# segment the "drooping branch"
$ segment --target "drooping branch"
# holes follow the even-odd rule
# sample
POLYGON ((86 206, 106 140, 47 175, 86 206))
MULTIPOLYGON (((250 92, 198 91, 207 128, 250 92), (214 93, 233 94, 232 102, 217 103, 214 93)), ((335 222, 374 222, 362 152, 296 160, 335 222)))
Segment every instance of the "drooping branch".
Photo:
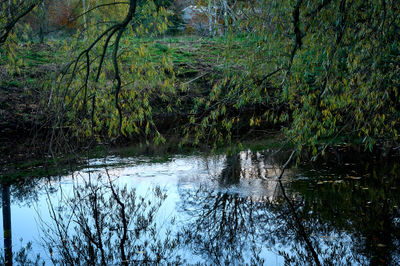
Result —
POLYGON ((115 44, 113 52, 113 64, 115 75, 114 79, 116 80, 115 93, 115 107, 117 108, 119 115, 119 126, 118 130, 120 134, 121 133, 122 127, 122 111, 119 102, 119 95, 121 87, 121 79, 120 75, 118 62, 117 58, 119 47, 120 40, 125 30, 129 23, 133 18, 136 11, 137 0, 130 0, 130 4, 128 13, 126 17, 122 23, 118 25, 118 33, 115 42, 115 44))
POLYGON ((107 169, 106 168, 106 173, 109 181, 110 187, 113 197, 119 206, 120 208, 120 213, 122 221, 122 225, 123 229, 122 236, 120 239, 120 246, 119 244, 121 255, 121 263, 124 265, 128 266, 129 264, 126 256, 125 249, 125 244, 128 239, 128 225, 129 223, 128 218, 126 215, 126 208, 124 203, 123 203, 115 190, 113 185, 109 174, 107 169))
POLYGON ((288 68, 289 72, 292 65, 294 57, 298 49, 302 48, 302 43, 303 33, 301 32, 300 25, 300 8, 303 2, 303 0, 297 0, 297 1, 294 7, 293 14, 292 12, 293 20, 292 22, 294 27, 295 40, 291 54, 288 68))
POLYGON ((281 173, 279 177, 278 178, 278 182, 280 187, 282 191, 282 194, 288 204, 293 216, 295 221, 297 225, 298 232, 305 242, 308 250, 311 254, 313 258, 316 265, 321 265, 318 255, 313 247, 306 230, 303 224, 301 219, 298 215, 294 205, 290 198, 287 195, 284 187, 282 182, 282 178, 285 171, 287 167, 293 158, 297 150, 293 150, 287 161, 281 168, 281 173))
POLYGON ((16 24, 17 22, 28 14, 42 1, 40 0, 38 1, 36 1, 33 3, 25 10, 9 22, 6 24, 3 30, 1 30, 0 41, 0 45, 4 44, 6 41, 9 35, 16 24))
POLYGON ((333 0, 325 0, 320 4, 313 10, 309 12, 304 16, 306 17, 312 17, 319 13, 322 9, 329 5, 332 1, 333 0))
MULTIPOLYGON (((115 89, 115 106, 118 111, 119 117, 119 132, 121 132, 122 124, 122 111, 119 102, 119 94, 122 84, 118 62, 118 53, 120 40, 125 30, 131 21, 132 21, 136 11, 137 1, 135 0, 130 0, 128 13, 122 22, 111 26, 105 30, 84 50, 71 62, 66 67, 63 72, 63 76, 61 78, 61 82, 67 74, 70 76, 66 83, 66 89, 64 92, 64 101, 71 86, 76 74, 80 71, 80 63, 82 58, 85 58, 84 66, 85 72, 84 83, 78 90, 75 96, 79 93, 80 90, 84 89, 84 97, 83 102, 85 106, 87 104, 89 76, 91 72, 91 66, 90 56, 94 48, 105 38, 105 41, 103 45, 102 52, 99 58, 99 63, 96 71, 95 82, 97 83, 100 77, 102 71, 103 65, 109 45, 115 35, 114 47, 112 55, 112 62, 114 70, 114 78, 116 82, 115 89)), ((92 105, 92 111, 91 115, 92 125, 92 132, 94 127, 94 109, 95 97, 93 94, 92 105)), ((117 2, 113 4, 121 4, 125 2, 117 2)), ((71 102, 73 101, 75 97, 71 98, 71 102)))

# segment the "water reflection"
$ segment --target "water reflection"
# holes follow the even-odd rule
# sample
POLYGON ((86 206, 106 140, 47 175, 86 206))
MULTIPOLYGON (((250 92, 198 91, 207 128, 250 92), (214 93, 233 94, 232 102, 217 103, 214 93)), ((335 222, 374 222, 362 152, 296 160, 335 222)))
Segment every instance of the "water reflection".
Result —
MULTIPOLYGON (((377 165, 365 164, 360 168, 350 163, 339 168, 320 164, 318 169, 307 167, 288 170, 279 181, 280 167, 288 155, 271 156, 272 152, 241 152, 207 159, 196 157, 176 157, 171 162, 134 165, 110 169, 92 169, 79 172, 70 177, 41 183, 26 196, 21 193, 11 201, 21 201, 30 206, 29 200, 41 202, 38 220, 41 231, 41 243, 49 260, 42 256, 46 263, 58 265, 91 265, 184 264, 219 265, 223 264, 280 265, 286 264, 355 265, 400 265, 400 196, 398 192, 400 177, 399 162, 387 162, 377 165)), ((7 193, 7 186, 3 186, 3 219, 7 220, 7 193)), ((19 205, 14 204, 11 209, 18 211, 19 205)), ((14 259, 23 254, 14 252, 14 259)))
MULTIPOLYGON (((400 261, 400 225, 399 221, 400 217, 399 209, 400 197, 398 190, 400 178, 400 171, 398 162, 388 162, 377 165, 365 165, 365 169, 351 170, 349 166, 337 172, 336 180, 329 179, 304 182, 293 182, 290 189, 299 191, 304 199, 303 210, 304 215, 303 219, 307 222, 315 220, 314 225, 309 228, 318 230, 315 234, 324 229, 326 233, 319 236, 324 237, 334 230, 351 235, 351 241, 347 245, 355 261, 365 264, 376 265, 399 265, 400 261), (319 229, 322 223, 324 228, 319 229)), ((333 236, 333 242, 337 241, 337 237, 333 236)))
MULTIPOLYGON (((137 195, 136 189, 115 185, 116 180, 111 178, 107 170, 106 175, 102 174, 93 177, 89 174, 89 179, 82 178, 75 181, 71 196, 64 197, 64 195, 55 203, 48 197, 51 222, 42 221, 44 234, 43 241, 50 255, 51 262, 55 265, 123 265, 181 263, 181 259, 172 252, 179 243, 178 239, 171 236, 171 231, 163 226, 156 218, 158 212, 166 196, 159 187, 155 187, 145 195, 137 195)), ((174 220, 168 220, 169 226, 173 226, 174 220)))
POLYGON ((195 253, 201 255, 210 263, 216 264, 237 263, 242 264, 246 262, 260 263, 264 260, 260 255, 261 251, 260 240, 257 235, 261 229, 258 221, 259 216, 270 215, 266 211, 263 205, 259 202, 255 202, 250 198, 243 198, 236 194, 232 194, 217 192, 213 192, 202 188, 195 192, 187 191, 181 193, 182 203, 182 208, 190 214, 192 218, 192 222, 184 226, 185 237, 185 241, 195 253))
POLYGON ((397 189, 400 178, 399 166, 397 162, 388 163, 385 167, 374 165, 365 165, 364 171, 355 170, 350 167, 340 169, 328 168, 330 176, 328 180, 315 177, 318 173, 313 169, 300 171, 289 181, 284 179, 281 185, 275 178, 265 178, 266 166, 275 165, 274 176, 281 174, 271 158, 251 154, 250 163, 247 154, 228 156, 218 183, 232 188, 223 192, 207 187, 195 191, 187 190, 180 190, 183 208, 195 217, 186 230, 188 236, 192 239, 191 246, 200 254, 206 254, 215 263, 222 264, 234 261, 240 263, 246 261, 243 254, 254 254, 253 259, 263 259, 262 251, 264 247, 274 250, 285 258, 287 264, 301 264, 346 265, 354 264, 367 265, 399 265, 400 261, 399 247, 400 223, 399 205, 400 199, 397 189), (235 193, 232 187, 252 178, 258 180, 262 179, 265 185, 264 196, 235 193), (362 179, 349 175, 349 173, 360 175, 362 179), (264 175, 259 166, 264 165, 264 175), (247 159, 247 167, 241 166, 247 159), (308 174, 316 179, 306 178, 308 174))
POLYGON ((2 187, 2 206, 3 222, 3 226, 4 248, 4 264, 7 265, 12 265, 12 246, 11 225, 11 216, 10 195, 10 189, 9 185, 5 185, 3 186, 2 187))
POLYGON ((291 262, 290 258, 281 248, 290 244, 296 244, 291 248, 299 253, 299 258, 305 258, 307 262, 315 262, 319 263, 318 257, 313 261, 311 256, 314 251, 312 244, 308 243, 311 248, 307 254, 296 246, 302 242, 291 239, 293 235, 301 235, 306 242, 310 241, 297 215, 292 202, 295 194, 286 195, 283 183, 287 183, 288 179, 280 180, 276 178, 282 173, 273 157, 262 154, 242 153, 227 156, 226 162, 217 182, 222 187, 229 186, 229 189, 216 191, 213 187, 202 187, 196 191, 180 189, 182 209, 191 214, 192 221, 185 229, 186 242, 192 249, 206 257, 211 263, 220 265, 229 263, 240 264, 248 263, 255 264, 263 264, 267 258, 269 264, 274 259, 270 256, 266 258, 265 249, 273 250, 277 254, 286 257, 286 262, 291 262), (241 182, 250 183, 256 182, 263 189, 261 194, 254 194, 232 193, 232 186, 238 186, 241 182), (295 225, 293 221, 299 222, 295 225), (303 230, 298 230, 300 226, 303 230))

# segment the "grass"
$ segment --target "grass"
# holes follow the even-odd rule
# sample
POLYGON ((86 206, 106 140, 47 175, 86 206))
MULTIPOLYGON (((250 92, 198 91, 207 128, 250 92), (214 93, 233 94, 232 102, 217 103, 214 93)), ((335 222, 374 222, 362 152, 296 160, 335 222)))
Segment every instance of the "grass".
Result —
POLYGON ((66 55, 58 51, 56 42, 45 45, 39 44, 27 44, 23 46, 16 46, 14 49, 15 54, 13 59, 15 63, 11 63, 7 57, 7 53, 3 50, 0 50, 0 64, 6 66, 9 64, 8 69, 8 75, 0 75, 0 87, 7 88, 7 87, 28 88, 37 89, 42 83, 46 81, 46 76, 51 73, 43 67, 56 64, 63 58, 67 56, 66 55))
POLYGON ((53 57, 49 51, 45 50, 33 51, 35 50, 26 50, 26 51, 21 57, 22 61, 23 60, 25 68, 26 67, 33 67, 38 66, 43 64, 47 64, 52 62, 53 57))
MULTIPOLYGON (((154 63, 161 63, 163 56, 168 55, 176 67, 181 67, 180 71, 181 77, 191 77, 207 66, 213 66, 214 68, 222 62, 222 58, 226 52, 228 40, 220 37, 212 38, 204 38, 193 36, 182 36, 178 37, 148 38, 137 38, 125 37, 125 41, 128 40, 127 42, 121 41, 121 50, 135 51, 136 54, 141 46, 147 46, 149 56, 147 59, 154 63)), ((35 73, 40 72, 40 68, 47 65, 70 61, 69 54, 65 50, 59 49, 62 41, 51 41, 45 45, 39 44, 31 44, 24 46, 19 46, 15 47, 15 58, 16 66, 21 70, 21 74, 17 75, 11 75, 10 80, 0 80, 2 87, 12 86, 21 87, 34 85, 43 79, 42 75, 36 78, 35 73), (21 77, 25 81, 19 81, 21 77)), ((234 41, 238 43, 237 48, 241 50, 244 55, 247 49, 245 41, 239 39, 234 41)), ((2 50, 0 48, 0 61, 1 65, 6 65, 8 59, 3 47, 2 50)), ((83 41, 78 43, 84 45, 83 41)), ((127 58, 128 61, 133 58, 127 58)))
POLYGON ((3 80, 5 81, 1 81, 1 86, 4 87, 8 87, 6 88, 10 87, 23 88, 24 85, 25 84, 18 80, 3 80))

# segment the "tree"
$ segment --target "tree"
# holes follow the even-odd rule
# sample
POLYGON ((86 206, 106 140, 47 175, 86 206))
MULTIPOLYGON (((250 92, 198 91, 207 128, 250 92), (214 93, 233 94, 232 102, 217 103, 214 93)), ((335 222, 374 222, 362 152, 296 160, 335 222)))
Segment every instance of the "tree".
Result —
MULTIPOLYGON (((71 49, 70 42, 61 48, 69 51, 74 59, 65 65, 61 72, 56 86, 51 83, 49 90, 50 98, 47 104, 54 115, 50 122, 53 129, 50 135, 50 143, 54 144, 65 136, 86 139, 90 136, 108 135, 110 137, 129 136, 134 133, 148 136, 152 132, 157 131, 151 117, 151 108, 148 101, 157 92, 157 97, 165 101, 166 93, 171 94, 174 90, 174 73, 168 55, 163 55, 160 63, 156 64, 148 61, 149 54, 148 45, 134 38, 142 36, 155 36, 166 31, 168 26, 168 13, 163 6, 171 3, 146 1, 138 5, 138 1, 120 2, 105 0, 85 3, 84 10, 78 15, 68 18, 70 22, 77 21, 76 34, 77 39, 84 34, 85 40, 76 42, 76 49, 71 49), (145 126, 142 132, 143 122, 145 126)), ((2 39, 4 43, 18 20, 29 13, 41 1, 35 1, 29 8, 25 8, 15 19, 4 23, 4 31, 2 39)), ((155 134, 156 141, 162 141, 161 135, 155 134)))
MULTIPOLYGON (((58 133, 62 135, 66 133, 78 137, 98 136, 107 135, 112 138, 137 134, 149 136, 154 130, 158 136, 156 127, 152 120, 152 108, 149 104, 150 98, 155 96, 165 100, 166 93, 174 93, 173 83, 174 75, 170 60, 166 54, 162 56, 160 64, 149 61, 150 54, 146 43, 135 44, 137 36, 156 35, 167 30, 167 14, 165 8, 157 8, 152 0, 138 6, 136 1, 129 1, 129 8, 124 20, 111 26, 95 27, 88 25, 91 34, 86 34, 85 48, 77 52, 75 60, 68 65, 59 80, 58 97, 54 97, 55 114, 66 114, 56 119, 57 128, 72 128, 70 132, 59 131, 53 132, 52 139, 58 133), (136 20, 132 20, 136 14, 136 20), (149 16, 153 19, 148 21, 149 16)), ((117 18, 120 12, 124 13, 123 9, 110 2, 115 10, 117 18)), ((155 139, 160 142, 163 139, 155 139)))
POLYGON ((371 152, 377 146, 395 147, 399 145, 400 115, 400 100, 398 92, 400 72, 399 64, 400 30, 400 3, 396 1, 345 1, 333 1, 299 0, 297 1, 257 1, 250 7, 242 5, 243 17, 236 22, 237 28, 242 30, 228 34, 228 42, 231 48, 226 49, 225 78, 219 80, 208 96, 197 100, 197 109, 202 109, 207 115, 192 120, 192 131, 197 132, 200 139, 214 131, 210 126, 217 129, 212 135, 219 137, 217 131, 228 136, 244 123, 253 127, 273 123, 283 127, 285 134, 300 148, 309 146, 314 155, 322 153, 326 148, 336 144, 351 143, 363 146, 371 152), (244 121, 239 116, 234 119, 227 117, 227 110, 236 114, 249 107, 254 105, 254 115, 244 121), (246 49, 233 49, 238 45, 244 45, 246 49), (246 40, 238 43, 238 38, 246 40))
POLYGON ((15 26, 20 20, 31 12, 42 0, 36 0, 22 1, 24 0, 12 1, 2 0, 1 2, 0 11, 6 11, 1 13, 0 18, 0 45, 4 44, 12 30, 15 26))
MULTIPOLYGON (((400 29, 400 3, 394 0, 342 0, 338 1, 326 0, 259 1, 217 1, 219 9, 212 14, 210 22, 220 19, 226 30, 225 53, 221 55, 221 72, 215 73, 210 89, 206 94, 198 95, 188 103, 191 112, 187 119, 189 124, 182 129, 187 137, 194 136, 194 144, 211 139, 215 142, 231 141, 233 135, 239 135, 250 128, 274 126, 282 129, 298 148, 307 147, 316 155, 324 152, 326 148, 338 144, 353 143, 371 151, 376 147, 399 147, 400 113, 399 85, 400 29)), ((124 2, 104 1, 95 2, 87 1, 85 7, 87 11, 71 19, 79 22, 75 30, 78 38, 84 35, 85 39, 77 42, 79 50, 70 50, 75 60, 66 66, 57 86, 49 89, 52 96, 49 102, 53 115, 51 141, 71 136, 82 139, 108 137, 114 140, 121 137, 141 137, 148 141, 160 142, 164 141, 153 118, 153 110, 166 110, 171 113, 183 101, 178 92, 184 85, 178 82, 171 57, 164 53, 156 64, 148 46, 141 37, 156 36, 167 30, 169 13, 163 7, 169 1, 124 2), (105 17, 111 13, 111 21, 105 17)), ((1 27, 0 43, 4 43, 16 23, 37 5, 37 1, 17 1, 16 12, 9 12, 1 27)), ((209 0, 209 13, 215 3, 209 0)), ((2 9, 7 10, 7 2, 3 2, 2 9)))

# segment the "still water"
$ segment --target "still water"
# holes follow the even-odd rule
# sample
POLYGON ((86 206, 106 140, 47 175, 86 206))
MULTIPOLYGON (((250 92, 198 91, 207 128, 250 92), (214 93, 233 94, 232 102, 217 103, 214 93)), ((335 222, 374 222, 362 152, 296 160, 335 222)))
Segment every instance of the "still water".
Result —
POLYGON ((206 156, 174 156, 163 162, 157 162, 148 157, 122 158, 114 156, 88 161, 86 166, 65 176, 29 180, 15 184, 2 186, 2 204, 1 235, 2 263, 9 253, 11 243, 14 265, 33 265, 37 263, 49 265, 150 265, 158 264, 243 265, 400 265, 400 166, 396 161, 375 163, 338 162, 332 165, 324 164, 299 166, 286 169, 280 182, 277 177, 281 175, 280 167, 287 158, 287 154, 276 155, 272 151, 258 152, 245 151, 237 154, 206 156), (6 232, 11 222, 11 238, 6 232))

